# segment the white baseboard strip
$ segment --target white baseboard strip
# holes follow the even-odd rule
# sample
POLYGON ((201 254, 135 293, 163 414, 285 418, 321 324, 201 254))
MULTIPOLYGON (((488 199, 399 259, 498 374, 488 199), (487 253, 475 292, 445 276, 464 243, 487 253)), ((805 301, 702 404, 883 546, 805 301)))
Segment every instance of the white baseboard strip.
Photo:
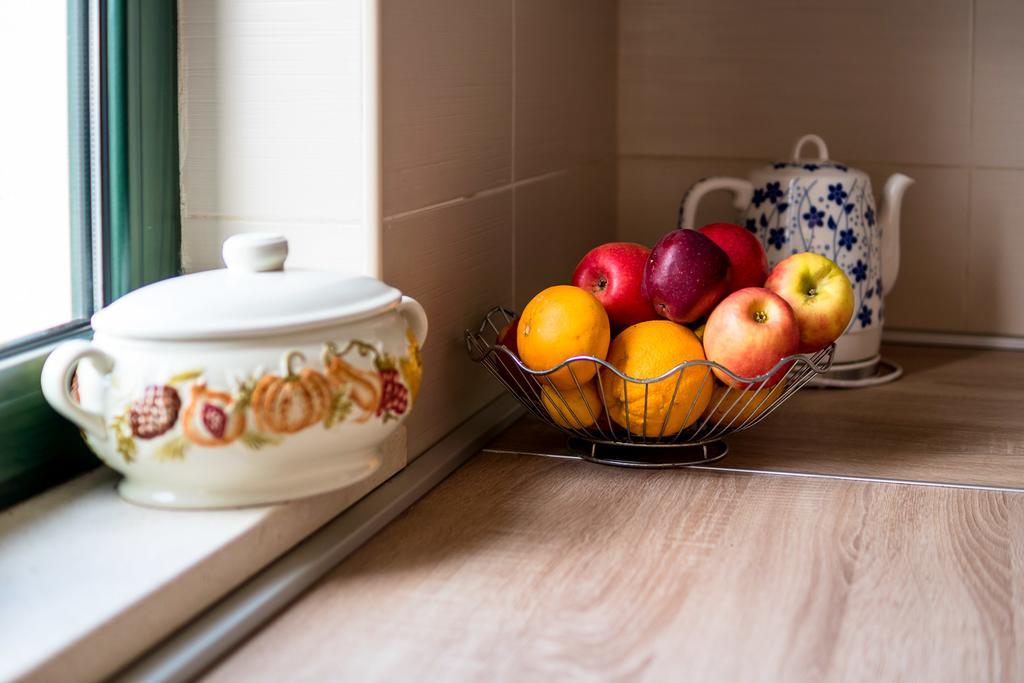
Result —
POLYGON ((510 395, 504 395, 480 411, 390 479, 194 620, 117 674, 112 680, 128 683, 176 683, 193 680, 289 604, 365 542, 444 479, 500 432, 525 413, 524 409, 510 395))
POLYGON ((906 344, 928 346, 941 346, 1019 351, 1024 350, 1024 337, 989 335, 961 333, 952 333, 888 329, 883 332, 883 342, 895 344, 906 344))

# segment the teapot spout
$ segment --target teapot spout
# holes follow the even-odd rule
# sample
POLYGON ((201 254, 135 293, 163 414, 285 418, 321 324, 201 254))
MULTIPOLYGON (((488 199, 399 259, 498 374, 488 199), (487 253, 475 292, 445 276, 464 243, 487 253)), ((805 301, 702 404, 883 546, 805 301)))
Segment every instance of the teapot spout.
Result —
POLYGON ((899 270, 900 248, 900 216, 903 197, 907 189, 916 181, 900 172, 889 177, 883 188, 883 201, 879 213, 879 220, 881 232, 882 281, 883 293, 888 294, 895 283, 899 270))

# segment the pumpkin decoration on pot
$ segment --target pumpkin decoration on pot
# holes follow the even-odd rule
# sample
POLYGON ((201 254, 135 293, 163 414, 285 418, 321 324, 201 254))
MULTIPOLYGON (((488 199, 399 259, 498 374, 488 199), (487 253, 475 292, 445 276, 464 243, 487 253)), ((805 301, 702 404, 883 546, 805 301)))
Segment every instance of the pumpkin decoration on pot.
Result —
POLYGON ((354 347, 359 348, 361 354, 376 353, 376 349, 361 342, 351 341, 341 353, 333 342, 326 342, 322 355, 322 361, 327 371, 328 380, 332 388, 337 391, 349 390, 352 401, 363 413, 354 419, 356 423, 363 423, 376 415, 381 402, 383 388, 381 378, 377 373, 360 370, 349 363, 342 357, 354 347))
POLYGON ((233 397, 227 393, 208 389, 205 383, 192 384, 190 401, 183 414, 182 425, 183 432, 189 440, 198 445, 208 447, 224 446, 230 444, 244 432, 246 425, 245 410, 236 410, 233 397))
POLYGON ((292 350, 284 354, 281 371, 283 376, 267 375, 261 378, 254 388, 251 399, 251 408, 256 426, 260 430, 284 434, 297 432, 323 420, 331 404, 331 386, 323 375, 309 367, 296 372, 292 366, 296 358, 305 361, 304 353, 292 350))

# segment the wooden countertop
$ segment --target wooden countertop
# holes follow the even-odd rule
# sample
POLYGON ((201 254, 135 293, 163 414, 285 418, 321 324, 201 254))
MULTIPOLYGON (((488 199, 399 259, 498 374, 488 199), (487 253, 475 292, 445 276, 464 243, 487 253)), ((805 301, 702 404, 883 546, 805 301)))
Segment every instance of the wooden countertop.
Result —
MULTIPOLYGON (((847 390, 803 389, 756 427, 726 438, 730 453, 710 468, 821 474, 1017 488, 1024 488, 1024 353, 889 345, 884 355, 902 365, 905 375, 896 382, 867 389, 847 390)), ((525 419, 488 447, 497 452, 571 454, 561 433, 534 419, 525 419)))
MULTIPOLYGON (((731 452, 717 468, 664 471, 623 470, 567 460, 487 451, 467 464, 326 577, 322 582, 209 673, 209 680, 469 679, 546 680, 567 678, 685 680, 1024 680, 1024 492, 1024 401, 1024 354, 894 347, 886 352, 904 364, 908 374, 896 384, 853 392, 806 391, 749 433, 730 439, 731 452)), ((560 437, 523 422, 498 439, 492 449, 551 452, 565 447, 560 437)))

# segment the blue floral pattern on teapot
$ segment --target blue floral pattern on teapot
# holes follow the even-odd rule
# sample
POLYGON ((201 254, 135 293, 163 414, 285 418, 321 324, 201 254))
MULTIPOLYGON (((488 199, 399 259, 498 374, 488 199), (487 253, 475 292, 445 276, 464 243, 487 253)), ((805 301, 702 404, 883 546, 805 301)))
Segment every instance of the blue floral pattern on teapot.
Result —
POLYGON ((726 177, 704 178, 689 189, 680 206, 679 228, 693 228, 698 203, 706 193, 729 189, 734 195, 733 205, 741 214, 739 223, 756 235, 764 246, 771 267, 793 254, 808 251, 828 256, 846 272, 855 290, 855 311, 847 330, 837 343, 836 362, 852 362, 878 355, 884 314, 883 295, 890 291, 898 274, 899 252, 899 215, 902 197, 914 180, 898 172, 888 179, 883 190, 884 206, 879 209, 872 193, 869 176, 862 172, 831 160, 824 142, 818 135, 806 135, 796 142, 791 161, 778 162, 753 172, 749 179, 726 177), (817 158, 807 159, 800 152, 807 142, 817 146, 817 158))
POLYGON ((884 313, 880 282, 881 238, 871 189, 863 180, 837 164, 800 164, 801 169, 813 165, 812 174, 822 168, 832 171, 825 178, 803 175, 792 178, 783 190, 781 181, 770 181, 755 187, 741 223, 764 244, 771 267, 792 254, 809 251, 827 255, 846 272, 855 290, 855 315, 848 328, 863 328, 882 324, 884 313))

